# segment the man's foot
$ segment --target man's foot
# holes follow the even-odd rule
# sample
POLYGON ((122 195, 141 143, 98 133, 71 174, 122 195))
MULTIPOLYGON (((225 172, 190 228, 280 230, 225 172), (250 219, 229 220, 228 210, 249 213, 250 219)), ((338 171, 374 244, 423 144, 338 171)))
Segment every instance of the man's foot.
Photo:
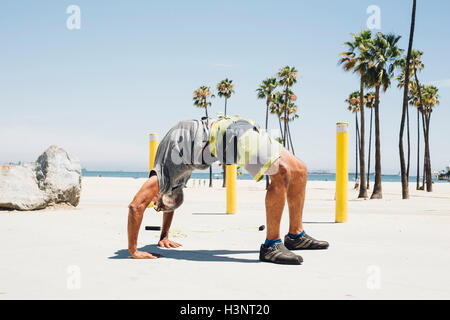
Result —
POLYGON ((270 262, 278 264, 296 265, 300 265, 303 261, 302 257, 294 254, 286 248, 282 242, 279 242, 272 246, 266 246, 262 243, 260 250, 260 254, 259 259, 264 262, 270 262))
POLYGON ((303 232, 303 235, 299 235, 299 237, 295 238, 292 237, 288 235, 285 236, 284 243, 286 247, 290 250, 317 250, 326 249, 329 247, 329 243, 325 241, 323 241, 317 240, 303 232))

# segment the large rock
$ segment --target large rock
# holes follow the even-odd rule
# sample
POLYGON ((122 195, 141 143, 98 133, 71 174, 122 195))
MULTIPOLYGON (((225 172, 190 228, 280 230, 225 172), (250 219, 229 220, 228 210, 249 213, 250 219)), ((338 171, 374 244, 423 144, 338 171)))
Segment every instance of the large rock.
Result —
POLYGON ((46 206, 61 203, 66 203, 76 207, 79 203, 81 190, 81 168, 80 161, 72 157, 63 149, 57 146, 51 146, 40 156, 36 162, 21 166, 16 166, 6 165, 0 166, 0 208, 6 209, 25 210, 33 210, 45 208, 46 206))
POLYGON ((48 202, 46 193, 39 188, 35 174, 35 173, 32 167, 21 166, 1 165, 0 168, 0 208, 20 210, 32 210, 45 208, 48 202))
POLYGON ((48 196, 49 204, 60 203, 67 203, 76 206, 79 204, 81 189, 81 168, 80 161, 72 157, 63 149, 57 146, 51 146, 41 155, 39 157, 36 162, 36 175, 40 189, 45 190, 48 196))

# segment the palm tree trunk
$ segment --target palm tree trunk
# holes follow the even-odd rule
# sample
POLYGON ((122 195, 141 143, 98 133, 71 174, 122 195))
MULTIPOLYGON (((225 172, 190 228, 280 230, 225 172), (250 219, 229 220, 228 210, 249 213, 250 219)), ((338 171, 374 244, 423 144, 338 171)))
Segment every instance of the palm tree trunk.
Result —
POLYGON ((358 169, 359 163, 358 159, 359 149, 359 127, 358 123, 357 110, 355 113, 355 124, 356 122, 355 129, 355 172, 355 185, 354 189, 357 189, 358 187, 358 182, 357 184, 358 178, 358 169))
POLYGON ((407 107, 406 119, 407 135, 407 164, 406 173, 408 178, 408 182, 409 182, 410 170, 411 147, 410 138, 410 127, 409 112, 409 108, 407 107))
MULTIPOLYGON (((403 101, 402 115, 400 128, 399 141, 400 164, 401 166, 402 188, 402 199, 409 199, 409 176, 408 174, 409 168, 406 167, 405 162, 403 144, 403 136, 405 124, 405 118, 408 112, 408 93, 409 89, 410 67, 411 54, 412 50, 414 35, 415 26, 416 4, 416 0, 413 0, 412 15, 411 20, 409 42, 407 55, 406 60, 405 75, 405 79, 403 101)), ((409 165, 409 159, 408 161, 408 167, 409 165)), ((408 153, 409 155, 409 148, 408 153)))
POLYGON ((416 190, 419 190, 420 188, 420 112, 418 107, 417 109, 417 171, 416 176, 417 174, 416 181, 416 190))
MULTIPOLYGON (((222 187, 225 188, 226 186, 226 167, 227 166, 223 165, 223 183, 222 187)), ((227 99, 225 96, 225 104, 224 115, 227 116, 227 99)))
POLYGON ((430 123, 431 113, 426 114, 426 123, 427 121, 426 129, 426 133, 427 137, 426 138, 426 146, 427 162, 426 167, 427 165, 427 172, 426 170, 427 176, 427 180, 426 178, 427 184, 427 192, 432 192, 433 190, 432 178, 431 165, 430 145, 429 143, 430 125, 430 123))
POLYGON ((365 121, 364 88, 364 83, 361 78, 360 91, 360 118, 361 122, 360 127, 361 125, 360 134, 360 190, 358 198, 367 199, 367 190, 365 172, 365 121))
POLYGON ((380 102, 380 86, 376 86, 375 93, 375 106, 374 104, 375 112, 375 181, 373 191, 370 199, 382 199, 382 191, 381 168, 381 153, 380 130, 379 106, 380 102))
MULTIPOLYGON (((209 168, 209 186, 211 189, 213 185, 212 182, 212 164, 209 168)), ((207 107, 206 106, 205 111, 206 116, 207 120, 209 118, 208 113, 207 107)))
POLYGON ((282 128, 280 115, 278 115, 279 124, 280 130, 280 136, 282 139, 283 135, 283 131, 282 128))
MULTIPOLYGON (((422 95, 421 88, 417 75, 417 69, 414 70, 414 75, 419 95, 419 103, 420 109, 418 107, 417 112, 418 136, 418 140, 417 169, 417 175, 416 182, 417 182, 416 186, 417 190, 420 190, 420 185, 419 187, 420 179, 420 149, 420 120, 419 122, 420 114, 420 110, 423 110, 424 110, 423 105, 423 100, 422 95)), ((425 132, 424 117, 422 112, 422 124, 424 135, 425 137, 425 132)), ((424 164, 425 166, 425 161, 424 164)), ((425 173, 424 176, 425 178, 425 173)))
MULTIPOLYGON (((423 110, 423 106, 422 99, 420 84, 417 75, 417 71, 415 68, 414 73, 415 79, 417 87, 418 87, 419 95, 420 108, 421 109, 417 108, 417 134, 418 132, 417 139, 417 171, 416 176, 417 174, 416 181, 416 190, 420 190, 420 138, 420 110, 423 110)), ((422 116, 422 120, 423 122, 423 118, 422 116)))
POLYGON ((224 115, 227 116, 227 98, 225 98, 225 104, 224 115))
MULTIPOLYGON (((401 169, 401 173, 402 195, 402 199, 409 199, 409 194, 408 179, 407 170, 405 162, 405 157, 403 143, 403 136, 405 124, 406 113, 405 108, 403 108, 400 128, 399 141, 399 150, 401 169)), ((404 90, 407 91, 407 89, 404 90)), ((408 98, 405 99, 408 100, 408 98)))
POLYGON ((426 172, 427 167, 426 166, 426 155, 424 151, 424 159, 423 172, 422 181, 422 185, 420 189, 424 191, 425 190, 425 186, 426 172))
POLYGON ((295 153, 292 140, 291 135, 289 122, 288 125, 288 136, 290 143, 291 149, 294 156, 295 154, 295 153))
POLYGON ((424 155, 424 160, 423 179, 422 190, 425 190, 425 185, 426 183, 427 192, 432 192, 432 181, 430 153, 429 142, 429 135, 430 115, 428 114, 422 114, 422 120, 424 135, 425 150, 424 155))
POLYGON ((424 162, 423 169, 422 184, 422 188, 421 186, 420 190, 425 190, 425 186, 426 172, 426 163, 425 165, 426 161, 426 155, 424 152, 424 162))
MULTIPOLYGON (((288 136, 286 133, 286 148, 289 152, 291 150, 289 142, 288 136)), ((287 133, 287 128, 286 131, 287 133)))
MULTIPOLYGON (((287 115, 287 113, 285 109, 284 119, 284 123, 283 138, 283 146, 286 147, 286 136, 287 128, 286 113, 287 115)), ((290 147, 288 146, 287 146, 288 149, 290 147)))
POLYGON ((373 108, 369 108, 371 109, 370 124, 370 130, 369 145, 368 162, 368 166, 367 183, 367 190, 370 189, 370 171, 371 153, 372 130, 373 120, 373 108))
POLYGON ((424 151, 423 173, 422 179, 422 185, 421 190, 425 190, 425 181, 427 176, 426 172, 427 168, 427 158, 426 139, 426 126, 425 115, 422 111, 422 124, 424 139, 425 150, 424 151))
MULTIPOLYGON (((425 151, 424 154, 424 162, 422 187, 422 190, 425 190, 425 186, 428 185, 428 158, 427 139, 427 133, 425 133, 424 136, 425 151)), ((426 130, 426 119, 425 121, 425 132, 426 130)))
MULTIPOLYGON (((266 105, 266 115, 265 128, 267 134, 268 132, 268 119, 269 113, 270 97, 270 93, 267 98, 266 105)), ((270 182, 269 180, 269 176, 267 174, 266 177, 266 190, 268 190, 270 182)))
MULTIPOLYGON (((286 146, 287 141, 287 130, 288 112, 288 108, 289 104, 288 93, 289 86, 287 84, 286 86, 285 104, 284 117, 284 129, 283 142, 283 146, 287 147, 286 146)), ((289 145, 288 148, 289 150, 289 145)))

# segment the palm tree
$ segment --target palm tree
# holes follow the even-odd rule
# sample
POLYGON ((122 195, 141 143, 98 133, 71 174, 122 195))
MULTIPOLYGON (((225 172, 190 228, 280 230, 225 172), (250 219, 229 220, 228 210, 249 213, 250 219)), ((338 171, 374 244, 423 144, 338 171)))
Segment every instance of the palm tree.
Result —
MULTIPOLYGON (((424 100, 423 92, 426 90, 424 85, 419 85, 415 80, 411 80, 410 85, 410 104, 417 108, 418 116, 418 142, 420 142, 420 118, 421 118, 423 134, 424 138, 425 146, 426 144, 426 126, 424 100)), ((417 177, 418 175, 417 181, 416 190, 424 190, 425 180, 427 177, 426 171, 427 167, 427 151, 425 147, 424 159, 423 174, 423 183, 421 188, 420 185, 420 168, 417 169, 417 177)), ((420 149, 418 149, 418 159, 420 158, 420 149)), ((418 168, 420 166, 420 160, 418 160, 418 168)), ((401 83, 398 84, 401 85, 401 83)))
POLYGON ((289 101, 287 105, 286 100, 286 93, 284 89, 282 92, 277 91, 273 93, 270 103, 269 108, 271 114, 277 115, 280 130, 281 134, 283 140, 282 144, 295 155, 292 139, 290 132, 290 123, 299 117, 296 113, 298 110, 298 106, 292 102, 297 100, 296 95, 289 89, 287 95, 289 101), (283 122, 285 124, 285 128, 281 127, 283 122))
POLYGON ((375 88, 375 100, 374 104, 375 114, 375 182, 372 194, 371 199, 382 199, 381 167, 381 152, 380 129, 380 89, 387 91, 391 84, 391 78, 393 77, 395 69, 398 64, 399 57, 401 56, 402 51, 397 45, 401 37, 394 34, 383 34, 378 32, 372 42, 368 51, 369 67, 367 74, 366 73, 368 85, 375 88))
MULTIPOLYGON (((210 118, 208 116, 208 107, 210 107, 212 103, 211 103, 210 99, 215 97, 211 92, 209 87, 205 86, 201 86, 201 87, 193 92, 193 102, 194 106, 205 109, 205 112, 206 118, 210 118)), ((209 186, 211 189, 212 185, 212 166, 210 166, 209 171, 209 186)))
POLYGON ((418 79, 417 72, 423 70, 424 65, 421 59, 423 52, 417 50, 413 50, 411 58, 411 65, 413 69, 414 73, 415 84, 418 92, 420 105, 417 109, 417 164, 417 168, 416 187, 417 191, 419 189, 420 173, 419 169, 420 165, 420 111, 423 107, 422 95, 420 83, 418 79))
POLYGON ((431 163, 430 146, 429 142, 430 132, 430 125, 431 115, 434 110, 434 107, 440 104, 440 97, 438 93, 439 89, 437 87, 428 85, 430 86, 422 86, 421 90, 423 107, 422 114, 424 130, 425 150, 425 154, 424 165, 425 171, 424 178, 426 175, 427 189, 428 192, 432 192, 432 182, 431 163))
MULTIPOLYGON (((218 96, 222 98, 223 96, 225 99, 225 104, 224 115, 227 116, 227 101, 231 96, 234 92, 235 94, 233 81, 226 78, 217 84, 217 86, 218 96)), ((226 166, 223 166, 223 187, 226 187, 226 166)))
MULTIPOLYGON (((283 90, 283 95, 284 97, 288 96, 288 102, 284 101, 284 107, 286 108, 287 122, 286 131, 287 129, 286 136, 288 149, 295 155, 295 151, 293 145, 293 143, 290 130, 290 122, 291 122, 298 118, 299 116, 297 115, 298 107, 294 102, 297 101, 297 97, 293 92, 291 89, 287 90, 287 95, 285 90, 283 90), (291 116, 292 113, 292 118, 291 116)), ((281 120, 284 120, 284 116, 282 116, 281 120)))
MULTIPOLYGON (((287 66, 280 69, 277 75, 280 85, 285 87, 284 93, 285 95, 285 106, 289 106, 289 101, 290 103, 289 96, 290 89, 297 81, 298 71, 293 67, 287 66)), ((286 107, 284 110, 284 125, 283 146, 287 147, 286 146, 287 142, 288 120, 288 108, 286 107)))
MULTIPOLYGON (((270 112, 271 114, 275 114, 276 115, 278 119, 281 138, 284 136, 283 129, 281 124, 281 120, 283 115, 284 109, 284 99, 282 94, 278 91, 274 92, 270 101, 270 107, 269 105, 270 112)), ((280 143, 283 144, 283 142, 280 143)))
MULTIPOLYGON (((410 60, 410 69, 409 76, 410 74, 409 89, 408 88, 409 94, 408 100, 412 106, 416 106, 417 112, 417 162, 416 185, 416 189, 419 190, 420 188, 420 115, 422 107, 422 99, 420 83, 418 79, 417 72, 423 70, 424 66, 422 60, 423 52, 413 49, 412 48, 410 60)), ((401 66, 402 70, 401 74, 397 77, 398 83, 398 88, 405 88, 406 68, 406 63, 407 59, 406 58, 401 61, 401 66)), ((408 134, 408 156, 407 175, 409 178, 409 112, 407 112, 408 134)))
MULTIPOLYGON (((287 108, 287 140, 288 148, 295 156, 295 151, 293 145, 293 143, 290 130, 290 123, 299 118, 298 114, 297 116, 298 106, 292 102, 291 101, 295 101, 296 97, 290 101, 288 107, 287 108)), ((284 121, 284 116, 280 119, 284 121)))
POLYGON ((373 121, 373 114, 374 104, 375 94, 374 92, 370 92, 365 95, 366 106, 365 104, 365 106, 370 109, 370 128, 369 141, 369 145, 368 160, 367 187, 368 191, 370 188, 370 174, 371 154, 372 137, 373 121))
MULTIPOLYGON (((410 84, 410 98, 409 96, 411 106, 416 107, 417 111, 417 161, 416 166, 417 164, 416 173, 416 190, 421 190, 420 185, 420 131, 421 115, 423 112, 423 108, 422 95, 421 90, 417 84, 417 82, 411 79, 410 84)), ((399 85, 400 87, 400 82, 399 85)), ((423 123, 422 126, 423 128, 423 123)))
MULTIPOLYGON (((432 185, 431 162, 429 138, 430 136, 430 125, 431 115, 435 106, 440 104, 438 90, 439 89, 433 86, 418 85, 418 80, 416 76, 417 81, 413 80, 410 83, 410 103, 416 107, 422 118, 422 124, 425 146, 423 174, 423 182, 422 187, 417 186, 418 190, 424 190, 426 181, 427 191, 432 193, 432 185)), ((419 64, 418 70, 423 65, 419 64)), ((418 172, 417 176, 420 176, 419 171, 418 172)))
POLYGON ((358 117, 357 115, 360 110, 360 102, 359 98, 360 96, 360 92, 358 91, 354 91, 356 92, 351 93, 347 99, 345 101, 348 105, 347 109, 353 113, 355 114, 355 156, 356 160, 355 167, 355 189, 358 188, 357 182, 358 178, 358 155, 360 152, 361 145, 360 147, 359 132, 358 117))
POLYGON ((409 115, 408 111, 409 95, 410 69, 410 62, 414 36, 415 26, 416 4, 416 0, 413 0, 412 15, 411 21, 409 41, 407 54, 406 58, 405 69, 405 79, 403 101, 402 113, 400 129, 399 138, 399 144, 400 164, 401 168, 402 190, 402 199, 409 199, 409 167, 410 153, 409 130, 409 115), (408 167, 405 166, 405 160, 403 144, 403 138, 405 123, 405 118, 408 118, 408 167))
POLYGON ((220 98, 224 97, 225 99, 225 105, 224 114, 226 117, 227 113, 227 100, 235 93, 233 81, 227 78, 218 83, 217 85, 217 89, 218 93, 217 93, 220 98))
POLYGON ((273 94, 278 85, 276 78, 266 78, 261 84, 257 90, 257 95, 258 99, 265 99, 266 101, 266 112, 265 127, 266 133, 268 130, 268 120, 269 110, 272 98, 273 98, 273 94))
MULTIPOLYGON (((265 131, 268 132, 268 122, 269 110, 271 102, 273 98, 273 94, 278 85, 276 78, 266 78, 262 83, 256 91, 257 91, 257 95, 258 99, 265 99, 266 101, 266 112, 265 127, 265 131)), ((269 183, 269 178, 270 177, 266 176, 266 190, 268 189, 269 183)))
POLYGON ((424 190, 423 186, 425 183, 426 175, 425 171, 426 161, 426 153, 424 156, 423 179, 424 179, 422 187, 420 187, 420 124, 422 121, 422 127, 424 138, 425 140, 426 133, 426 129, 425 122, 423 97, 422 92, 424 90, 424 86, 418 85, 415 80, 411 80, 410 83, 410 98, 409 96, 410 101, 410 105, 415 106, 417 110, 417 129, 418 133, 417 140, 418 145, 417 154, 417 165, 416 190, 424 190))
MULTIPOLYGON (((364 88, 366 85, 366 75, 369 68, 369 59, 368 52, 371 46, 372 40, 372 32, 369 30, 364 30, 357 34, 352 34, 353 40, 352 42, 345 42, 344 44, 348 49, 340 54, 341 58, 338 63, 344 66, 343 67, 345 71, 352 71, 360 75, 359 105, 364 107, 364 88)), ((360 189, 359 198, 367 198, 367 190, 365 178, 365 112, 364 108, 360 108, 361 131, 360 140, 360 175, 361 173, 360 182, 360 189)))

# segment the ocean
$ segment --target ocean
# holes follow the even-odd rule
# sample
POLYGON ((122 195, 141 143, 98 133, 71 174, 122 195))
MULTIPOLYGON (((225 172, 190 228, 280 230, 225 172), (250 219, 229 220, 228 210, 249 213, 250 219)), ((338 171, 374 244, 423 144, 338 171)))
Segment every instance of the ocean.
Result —
MULTIPOLYGON (((148 172, 137 172, 115 171, 90 171, 83 169, 82 171, 82 175, 88 177, 113 177, 140 178, 144 178, 148 177, 148 172)), ((310 172, 308 175, 308 181, 335 181, 336 177, 334 173, 325 173, 310 172)), ((389 182, 401 182, 401 177, 398 175, 382 175, 382 181, 389 182)), ((191 177, 191 179, 209 179, 209 172, 194 172, 191 177)), ((239 177, 238 175, 238 179, 245 180, 252 180, 252 178, 249 174, 245 173, 239 177)), ((222 176, 218 173, 213 173, 213 179, 222 179, 222 176)), ((349 181, 355 181, 355 174, 350 172, 349 177, 349 181)), ((408 181, 412 182, 416 181, 416 177, 412 175, 408 181)), ((374 174, 371 174, 370 179, 373 184, 374 181, 374 174)), ((446 182, 444 181, 437 181, 437 178, 435 182, 446 182)))

